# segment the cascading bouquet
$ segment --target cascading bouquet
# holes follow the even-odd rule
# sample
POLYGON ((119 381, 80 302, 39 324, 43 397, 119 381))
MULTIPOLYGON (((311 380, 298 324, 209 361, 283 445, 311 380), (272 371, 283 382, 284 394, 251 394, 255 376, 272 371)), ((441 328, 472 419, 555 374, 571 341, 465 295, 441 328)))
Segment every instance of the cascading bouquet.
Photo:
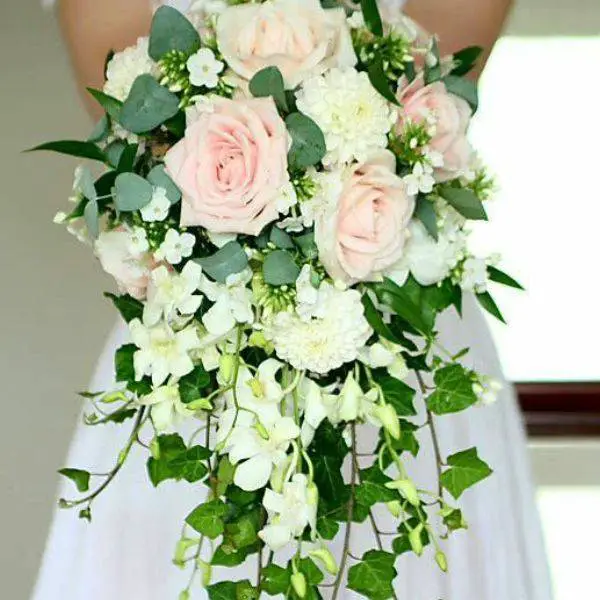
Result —
POLYGON ((467 524, 453 500, 492 472, 473 447, 445 458, 435 435, 435 418, 493 400, 498 383, 460 363, 467 350, 454 354, 439 346, 435 318, 452 306, 460 314, 463 292, 474 293, 486 310, 503 319, 487 288, 490 281, 519 288, 518 283, 493 265, 495 259, 475 257, 468 249, 469 220, 486 220, 485 204, 494 186, 466 140, 468 123, 477 105, 476 85, 465 77, 480 54, 475 47, 441 59, 436 41, 403 17, 384 22, 374 0, 364 0, 353 9, 315 0, 280 0, 261 2, 211 2, 187 17, 169 6, 156 11, 150 37, 108 59, 105 90, 89 90, 106 112, 87 142, 57 141, 38 147, 97 161, 103 172, 78 167, 73 211, 56 216, 92 247, 103 268, 116 279, 121 295, 107 294, 129 326, 132 341, 115 352, 117 390, 85 394, 95 408, 85 419, 91 426, 133 420, 132 432, 114 467, 92 490, 90 473, 80 469, 63 469, 85 497, 61 502, 63 508, 80 507, 80 517, 90 520, 92 503, 116 477, 136 443, 149 448, 148 473, 154 486, 171 479, 207 487, 206 500, 186 516, 184 533, 176 547, 176 565, 193 567, 190 585, 179 598, 189 599, 195 577, 203 581, 211 598, 256 598, 263 594, 300 598, 338 597, 344 588, 376 600, 394 597, 395 558, 408 551, 420 555, 429 544, 441 570, 448 568, 439 540, 467 524), (407 471, 404 456, 419 454, 419 436, 428 430, 433 437, 440 486, 423 491, 407 471), (258 577, 210 584, 212 566, 236 567, 256 559, 258 577), (351 530, 363 523, 373 527, 374 544, 360 559, 350 554, 351 530), (397 523, 393 537, 382 536, 373 509, 385 505, 397 523), (181 436, 195 430, 187 444, 181 436))

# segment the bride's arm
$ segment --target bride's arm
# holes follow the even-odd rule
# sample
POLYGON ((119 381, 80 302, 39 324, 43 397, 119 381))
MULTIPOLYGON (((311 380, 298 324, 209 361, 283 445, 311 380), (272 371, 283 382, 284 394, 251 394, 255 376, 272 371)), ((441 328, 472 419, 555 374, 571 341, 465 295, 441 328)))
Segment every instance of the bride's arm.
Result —
POLYGON ((433 32, 439 36, 442 53, 448 54, 469 46, 479 46, 484 48, 485 53, 474 74, 478 75, 482 70, 491 51, 502 30, 513 3, 512 0, 408 0, 405 11, 408 15, 428 31, 433 32))
MULTIPOLYGON (((59 0, 59 16, 62 29, 75 71, 79 86, 83 91, 87 87, 101 88, 104 80, 104 65, 106 57, 111 50, 117 51, 135 43, 137 37, 148 34, 151 18, 150 0, 59 0)), ((99 115, 99 107, 86 96, 87 106, 95 116, 99 115)))

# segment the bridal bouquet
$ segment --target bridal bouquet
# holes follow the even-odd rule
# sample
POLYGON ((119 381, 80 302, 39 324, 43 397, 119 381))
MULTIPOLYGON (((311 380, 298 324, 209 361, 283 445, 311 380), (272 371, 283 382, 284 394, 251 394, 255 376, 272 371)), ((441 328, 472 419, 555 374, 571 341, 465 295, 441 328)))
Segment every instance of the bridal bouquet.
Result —
POLYGON ((253 599, 269 594, 295 598, 339 597, 346 588, 373 600, 392 598, 396 558, 407 551, 422 555, 428 546, 441 570, 449 568, 440 541, 467 524, 456 501, 469 488, 492 473, 473 447, 447 457, 436 436, 436 418, 493 401, 499 384, 462 364, 468 348, 456 353, 440 346, 435 321, 444 310, 461 311, 463 293, 474 293, 485 309, 503 319, 488 289, 491 281, 519 288, 519 284, 494 265, 496 259, 476 257, 469 249, 469 221, 487 219, 485 206, 494 186, 467 141, 467 127, 477 105, 476 85, 466 77, 481 52, 475 47, 441 58, 436 41, 405 18, 383 19, 374 0, 347 7, 316 0, 202 2, 187 16, 168 6, 157 10, 149 37, 108 58, 104 91, 89 89, 106 113, 87 141, 59 141, 37 147, 92 160, 100 166, 77 168, 73 209, 56 217, 91 247, 102 266, 117 282, 119 295, 106 294, 128 324, 131 342, 116 350, 116 389, 84 394, 94 408, 85 418, 89 425, 133 423, 129 439, 109 473, 97 476, 78 468, 63 469, 84 497, 60 502, 63 508, 79 507, 81 518, 91 520, 94 500, 116 477, 136 444, 148 449, 147 471, 153 485, 172 479, 206 488, 205 500, 186 516, 182 537, 176 544, 175 564, 193 572, 180 600, 190 599, 193 582, 202 582, 211 598, 253 599), (431 434, 438 477, 436 489, 424 489, 406 466, 407 455, 417 456, 425 433, 431 434), (360 557, 350 551, 352 528, 372 527, 374 546, 360 557), (249 565, 243 581, 211 581, 213 567, 249 565), (376 509, 390 511, 397 526, 390 533, 379 530, 376 509))

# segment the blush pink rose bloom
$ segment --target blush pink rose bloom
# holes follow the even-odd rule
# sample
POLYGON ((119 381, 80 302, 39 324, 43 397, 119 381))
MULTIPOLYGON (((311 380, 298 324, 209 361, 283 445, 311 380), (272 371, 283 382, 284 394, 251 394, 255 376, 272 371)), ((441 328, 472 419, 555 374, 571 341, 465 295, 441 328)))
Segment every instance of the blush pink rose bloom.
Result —
POLYGON ((421 77, 408 85, 401 81, 398 93, 398 99, 402 105, 396 129, 397 133, 402 134, 408 122, 424 124, 429 128, 430 121, 434 133, 429 145, 430 149, 440 154, 444 162, 443 166, 434 170, 437 181, 447 181, 458 177, 468 169, 472 158, 472 149, 467 138, 467 132, 472 113, 468 103, 463 99, 448 92, 443 82, 439 81, 425 86, 421 77))
POLYGON ((366 162, 352 166, 345 175, 339 201, 318 214, 315 223, 315 236, 320 258, 330 276, 335 280, 350 284, 360 281, 371 281, 379 279, 383 271, 393 265, 402 257, 408 236, 408 226, 415 208, 415 198, 408 195, 403 181, 395 172, 396 160, 390 151, 381 151, 366 162))
POLYGON ((193 113, 186 130, 185 137, 165 154, 166 171, 183 192, 181 226, 201 226, 214 233, 238 233, 258 235, 265 225, 277 219, 281 205, 282 190, 289 182, 287 158, 290 140, 284 121, 280 118, 272 98, 238 99, 215 98, 210 108, 193 113))
POLYGON ((295 87, 310 74, 320 74, 328 69, 336 67, 353 67, 357 61, 343 8, 323 9, 319 0, 275 0, 274 2, 245 4, 231 7, 219 16, 217 27, 217 42, 225 61, 234 72, 247 81, 264 67, 275 66, 280 69, 289 88, 295 87))
POLYGON ((95 253, 105 271, 114 278, 121 293, 128 294, 139 300, 145 300, 151 272, 158 264, 149 253, 138 253, 134 251, 131 242, 132 233, 127 227, 122 226, 113 230, 101 232, 94 245, 95 253))

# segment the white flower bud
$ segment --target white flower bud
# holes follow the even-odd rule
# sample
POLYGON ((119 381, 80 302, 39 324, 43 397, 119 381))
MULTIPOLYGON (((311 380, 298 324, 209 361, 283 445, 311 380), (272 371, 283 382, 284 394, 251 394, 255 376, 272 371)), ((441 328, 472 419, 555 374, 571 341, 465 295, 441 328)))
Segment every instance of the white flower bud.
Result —
POLYGON ((399 479, 392 482, 388 482, 385 486, 389 489, 395 489, 412 505, 416 507, 420 506, 420 501, 418 491, 414 483, 409 479, 399 479))
POLYGON ((394 517, 399 519, 402 514, 402 507, 400 502, 398 500, 386 503, 386 505, 389 511, 392 515, 394 517))
POLYGON ((307 591, 307 585, 305 576, 300 572, 296 572, 291 576, 291 580, 292 586, 297 595, 301 598, 305 598, 307 591))
POLYGON ((448 571, 448 564, 446 555, 441 551, 437 551, 435 557, 436 562, 441 570, 445 573, 448 571))
POLYGON ((225 383, 230 383, 232 380, 236 362, 235 356, 227 354, 221 356, 219 363, 219 374, 222 379, 225 383))
POLYGON ((401 434, 400 425, 397 413, 394 407, 389 404, 384 405, 379 405, 374 408, 373 412, 374 416, 378 419, 389 434, 396 440, 400 438, 401 434))
POLYGON ((424 550, 423 545, 421 538, 421 534, 424 528, 423 524, 419 524, 416 528, 409 532, 408 536, 411 547, 414 553, 418 556, 422 555, 424 550))
POLYGON ((310 551, 309 556, 322 563, 328 573, 334 576, 338 574, 339 570, 337 563, 334 556, 331 551, 327 548, 324 547, 317 550, 310 551))

